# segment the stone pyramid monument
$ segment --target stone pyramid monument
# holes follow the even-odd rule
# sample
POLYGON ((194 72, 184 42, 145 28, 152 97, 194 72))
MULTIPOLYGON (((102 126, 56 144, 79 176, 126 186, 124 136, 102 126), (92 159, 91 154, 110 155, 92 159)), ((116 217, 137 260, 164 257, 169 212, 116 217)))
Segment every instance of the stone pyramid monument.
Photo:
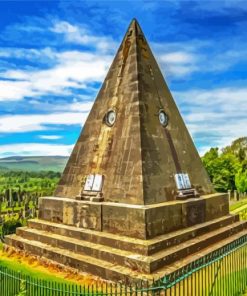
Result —
POLYGON ((18 228, 17 234, 6 237, 6 241, 8 245, 111 280, 151 279, 155 277, 160 277, 174 268, 178 260, 183 259, 181 265, 191 260, 191 255, 198 252, 206 252, 206 247, 216 248, 230 240, 243 235, 242 230, 246 228, 246 222, 240 222, 238 215, 230 215, 227 194, 215 193, 192 140, 139 24, 134 18, 130 25, 111 66, 68 162, 58 186, 53 197, 44 197, 39 200, 39 219, 30 220, 27 227, 18 228))
POLYGON ((87 194, 85 186, 88 176, 97 175, 103 176, 101 192, 104 201, 142 205, 155 204, 162 202, 176 200, 179 192, 174 175, 188 174, 188 181, 199 194, 213 193, 213 188, 206 173, 196 149, 153 55, 138 23, 134 20, 131 24, 116 55, 78 140, 72 153, 56 192, 57 196, 72 198, 80 194, 87 199, 87 194))

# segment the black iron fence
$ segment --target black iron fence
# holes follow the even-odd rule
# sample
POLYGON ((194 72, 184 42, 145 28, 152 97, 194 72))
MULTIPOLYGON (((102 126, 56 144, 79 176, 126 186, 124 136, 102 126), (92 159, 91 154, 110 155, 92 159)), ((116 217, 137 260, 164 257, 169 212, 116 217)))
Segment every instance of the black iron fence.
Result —
MULTIPOLYGON (((55 280, 51 281, 46 281, 35 277, 31 277, 12 269, 0 266, 0 296, 61 296, 104 295, 114 296, 131 295, 135 296, 144 295, 185 296, 225 296, 244 295, 247 290, 247 234, 243 236, 228 244, 204 256, 184 267, 179 269, 175 272, 169 274, 158 280, 148 283, 144 281, 130 286, 118 283, 110 283, 87 285, 70 284, 55 280)), ((240 217, 247 220, 247 209, 240 212, 240 217)), ((16 230, 9 229, 1 235, 12 233, 16 230)))
POLYGON ((155 295, 178 296, 225 296, 244 295, 247 284, 247 234, 223 247, 195 261, 171 274, 151 283, 143 282, 130 286, 116 283, 116 284, 109 283, 89 285, 84 285, 68 284, 55 281, 47 281, 25 275, 25 274, 0 266, 0 296, 7 296, 17 295, 26 296, 62 296, 103 295, 118 296, 127 295, 155 295))

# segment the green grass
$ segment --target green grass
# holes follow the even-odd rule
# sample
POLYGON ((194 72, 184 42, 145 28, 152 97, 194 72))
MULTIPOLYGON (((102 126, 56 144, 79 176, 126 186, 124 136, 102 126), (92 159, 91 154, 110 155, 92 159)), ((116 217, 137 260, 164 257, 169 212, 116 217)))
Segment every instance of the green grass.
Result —
POLYGON ((231 205, 230 206, 230 211, 234 211, 239 208, 245 205, 247 205, 247 199, 245 199, 243 200, 237 201, 237 202, 231 205))
POLYGON ((55 274, 51 275, 38 271, 32 268, 33 267, 26 266, 20 261, 14 261, 4 260, 4 259, 0 257, 0 264, 1 266, 9 268, 27 275, 30 276, 44 280, 47 280, 54 281, 54 277, 56 277, 56 282, 64 282, 64 279, 58 278, 55 274))
MULTIPOLYGON (((45 270, 45 267, 39 266, 34 266, 30 265, 30 266, 21 259, 15 258, 4 258, 6 257, 0 255, 0 266, 8 268, 16 271, 31 277, 36 278, 41 280, 50 281, 58 283, 68 283, 66 284, 76 283, 76 280, 71 279, 71 280, 63 278, 61 274, 57 273, 53 271, 49 271, 47 268, 47 271, 42 271, 43 269, 45 270)), ((2 245, 1 243, 1 247, 2 249, 2 245)))

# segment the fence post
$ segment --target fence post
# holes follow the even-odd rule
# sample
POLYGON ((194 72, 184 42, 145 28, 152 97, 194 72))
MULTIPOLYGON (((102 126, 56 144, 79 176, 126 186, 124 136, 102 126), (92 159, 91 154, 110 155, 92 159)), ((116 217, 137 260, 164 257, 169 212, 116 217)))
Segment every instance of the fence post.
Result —
POLYGON ((237 190, 234 190, 234 200, 237 201, 239 200, 239 196, 237 190))
POLYGON ((229 202, 231 200, 232 196, 231 192, 232 194, 231 190, 228 190, 228 196, 229 202))

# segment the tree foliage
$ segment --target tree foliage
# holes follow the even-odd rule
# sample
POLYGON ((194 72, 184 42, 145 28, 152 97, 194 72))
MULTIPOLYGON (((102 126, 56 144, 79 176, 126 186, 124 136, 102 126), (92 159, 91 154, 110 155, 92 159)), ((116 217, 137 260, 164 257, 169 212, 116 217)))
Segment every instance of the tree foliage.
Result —
POLYGON ((243 160, 241 164, 241 168, 238 171, 235 177, 235 182, 237 190, 242 193, 245 192, 247 192, 247 160, 243 160))
POLYGON ((221 192, 225 192, 228 190, 234 190, 236 189, 240 192, 247 192, 247 136, 236 140, 230 145, 222 149, 221 151, 217 148, 211 148, 202 158, 203 163, 205 167, 216 190, 221 192))
POLYGON ((56 186, 61 175, 60 173, 51 171, 32 172, 20 171, 7 171, 3 172, 0 172, 0 195, 4 195, 8 201, 11 194, 11 196, 14 201, 17 201, 19 197, 27 193, 39 193, 42 195, 50 195, 53 193, 56 186))

